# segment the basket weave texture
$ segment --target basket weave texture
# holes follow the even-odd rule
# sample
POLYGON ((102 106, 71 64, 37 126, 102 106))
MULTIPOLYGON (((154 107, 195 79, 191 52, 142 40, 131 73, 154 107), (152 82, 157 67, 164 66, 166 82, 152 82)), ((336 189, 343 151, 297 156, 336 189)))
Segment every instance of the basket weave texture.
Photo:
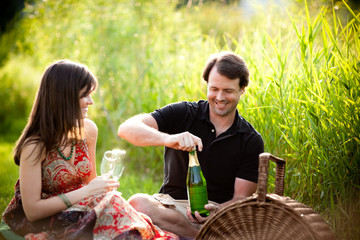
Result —
POLYGON ((197 239, 236 239, 259 240, 271 239, 312 240, 328 240, 335 239, 334 235, 329 227, 317 213, 311 208, 288 197, 283 197, 285 165, 285 161, 268 153, 262 153, 259 158, 259 177, 257 193, 245 199, 232 203, 219 211, 203 225, 196 238, 197 239), (269 160, 276 162, 275 193, 269 194, 266 193, 269 160))

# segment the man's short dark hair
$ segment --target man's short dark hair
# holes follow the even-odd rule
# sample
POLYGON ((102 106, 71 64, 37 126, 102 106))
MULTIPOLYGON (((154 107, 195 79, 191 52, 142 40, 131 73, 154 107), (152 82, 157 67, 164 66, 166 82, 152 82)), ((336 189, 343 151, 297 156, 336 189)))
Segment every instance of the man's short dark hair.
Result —
POLYGON ((202 77, 207 83, 209 77, 210 71, 215 67, 217 68, 217 72, 221 75, 226 77, 230 79, 239 79, 239 85, 241 90, 244 87, 248 86, 249 82, 249 71, 247 67, 246 63, 243 58, 234 53, 230 52, 219 52, 221 53, 214 54, 210 56, 206 65, 203 71, 202 77))

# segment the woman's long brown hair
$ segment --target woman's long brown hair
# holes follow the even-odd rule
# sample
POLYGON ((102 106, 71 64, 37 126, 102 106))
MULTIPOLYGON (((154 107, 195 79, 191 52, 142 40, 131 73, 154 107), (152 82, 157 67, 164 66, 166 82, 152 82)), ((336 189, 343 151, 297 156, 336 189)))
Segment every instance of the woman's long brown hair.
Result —
POLYGON ((61 144, 69 144, 70 141, 69 136, 76 139, 80 139, 82 134, 81 130, 82 114, 79 101, 81 97, 85 96, 95 89, 97 85, 97 81, 93 74, 84 65, 67 60, 61 60, 50 65, 46 70, 43 75, 27 124, 18 140, 14 149, 14 160, 17 165, 20 165, 20 157, 22 149, 26 144, 35 143, 41 144, 38 161, 43 154, 47 155, 51 151, 55 149, 61 144), (81 89, 86 89, 83 96, 79 96, 81 89))

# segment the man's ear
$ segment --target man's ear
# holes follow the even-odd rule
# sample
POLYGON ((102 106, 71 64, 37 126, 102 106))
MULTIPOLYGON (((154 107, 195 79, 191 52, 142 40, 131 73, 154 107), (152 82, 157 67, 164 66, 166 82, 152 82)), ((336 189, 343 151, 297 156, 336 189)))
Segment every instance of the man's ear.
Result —
POLYGON ((240 89, 241 95, 245 93, 245 87, 243 87, 240 89))

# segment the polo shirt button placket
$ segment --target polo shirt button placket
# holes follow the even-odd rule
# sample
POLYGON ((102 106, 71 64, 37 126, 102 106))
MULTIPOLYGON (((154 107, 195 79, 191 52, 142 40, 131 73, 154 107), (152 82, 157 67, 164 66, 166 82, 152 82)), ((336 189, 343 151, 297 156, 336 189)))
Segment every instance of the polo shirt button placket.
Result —
POLYGON ((216 131, 213 127, 211 130, 211 135, 213 140, 217 139, 216 138, 216 131))

